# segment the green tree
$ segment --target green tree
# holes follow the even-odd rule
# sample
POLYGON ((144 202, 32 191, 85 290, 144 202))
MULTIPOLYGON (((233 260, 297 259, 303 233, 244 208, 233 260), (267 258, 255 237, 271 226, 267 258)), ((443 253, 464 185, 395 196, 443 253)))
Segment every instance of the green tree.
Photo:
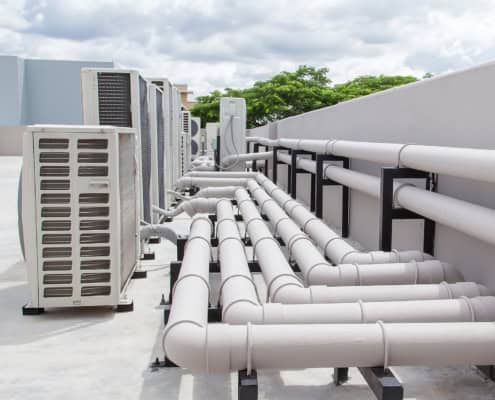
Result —
POLYGON ((400 85, 416 81, 416 77, 408 76, 363 76, 342 84, 333 85, 329 77, 327 68, 319 68, 303 65, 293 72, 282 71, 266 81, 255 82, 253 86, 245 89, 237 89, 227 88, 222 91, 216 90, 205 96, 197 97, 197 103, 191 110, 193 115, 201 117, 203 125, 207 122, 215 122, 219 120, 219 97, 242 97, 246 99, 247 115, 247 124, 249 128, 263 125, 269 122, 328 106, 343 101, 400 85))

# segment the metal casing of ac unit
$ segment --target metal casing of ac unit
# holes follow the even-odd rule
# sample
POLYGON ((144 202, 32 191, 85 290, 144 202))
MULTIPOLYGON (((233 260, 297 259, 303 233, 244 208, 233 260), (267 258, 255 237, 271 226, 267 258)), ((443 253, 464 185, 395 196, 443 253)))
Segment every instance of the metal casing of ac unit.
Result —
POLYGON ((32 307, 105 306, 117 306, 122 299, 129 279, 139 262, 139 180, 137 136, 135 129, 104 126, 76 126, 36 125, 28 127, 23 139, 22 210, 23 231, 32 307))

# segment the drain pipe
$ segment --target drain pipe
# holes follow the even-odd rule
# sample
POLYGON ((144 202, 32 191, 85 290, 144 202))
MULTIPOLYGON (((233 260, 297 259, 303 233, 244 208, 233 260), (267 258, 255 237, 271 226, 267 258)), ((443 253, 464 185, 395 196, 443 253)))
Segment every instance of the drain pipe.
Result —
POLYGON ((208 275, 209 266, 211 227, 209 220, 201 215, 192 220, 191 232, 179 277, 174 289, 170 317, 162 339, 162 345, 166 356, 180 366, 195 372, 224 373, 246 369, 250 374, 252 369, 291 369, 325 367, 356 367, 412 365, 446 366, 451 365, 492 365, 495 361, 495 327, 493 323, 476 322, 454 323, 387 323, 379 322, 375 324, 316 324, 288 325, 279 324, 261 325, 230 325, 222 323, 207 324, 209 292, 208 275))
POLYGON ((462 275, 451 265, 434 260, 429 261, 391 264, 375 264, 369 265, 347 264, 339 265, 335 268, 330 265, 316 248, 308 237, 301 231, 297 225, 282 209, 255 181, 248 181, 248 189, 261 208, 261 212, 267 215, 274 229, 287 245, 290 254, 294 259, 301 270, 306 285, 323 284, 330 286, 355 285, 404 284, 439 283, 445 281, 455 283, 463 280, 462 275))
POLYGON ((249 269, 244 248, 234 216, 231 202, 221 199, 217 204, 217 235, 219 243, 218 254, 221 270, 220 294, 222 305, 222 321, 232 324, 244 324, 248 322, 260 324, 329 323, 370 323, 380 320, 386 322, 448 322, 491 321, 495 319, 495 297, 483 297, 442 300, 391 302, 349 303, 323 304, 291 304, 269 303, 261 304, 256 288, 249 269))
POLYGON ((193 177, 183 176, 177 180, 176 185, 179 190, 183 190, 187 188, 196 187, 202 188, 206 187, 231 186, 246 186, 248 178, 223 178, 193 177))
POLYGON ((392 286, 388 285, 331 287, 314 285, 307 287, 300 281, 288 263, 279 245, 268 228, 245 189, 241 188, 236 191, 237 203, 253 245, 253 251, 258 260, 267 288, 267 299, 272 302, 291 304, 320 303, 339 303, 361 301, 377 301, 447 299, 465 296, 470 297, 489 295, 490 291, 486 287, 470 282, 463 282, 451 284, 444 282, 437 285, 402 285, 392 286))
POLYGON ((380 251, 362 252, 356 249, 330 228, 320 219, 316 217, 308 210, 284 191, 264 176, 258 175, 256 179, 258 183, 282 208, 307 235, 313 239, 331 261, 336 264, 354 263, 361 264, 395 263, 399 262, 422 261, 432 259, 431 255, 418 251, 402 251, 386 252, 380 251))

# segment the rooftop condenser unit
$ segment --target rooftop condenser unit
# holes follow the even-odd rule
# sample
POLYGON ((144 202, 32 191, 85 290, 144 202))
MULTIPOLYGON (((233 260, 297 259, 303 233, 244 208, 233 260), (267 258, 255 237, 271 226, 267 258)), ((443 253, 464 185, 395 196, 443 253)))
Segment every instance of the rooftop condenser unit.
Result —
POLYGON ((189 169, 191 158, 191 113, 188 111, 181 111, 181 134, 180 151, 180 155, 181 175, 185 174, 189 169))
POLYGON ((151 184, 151 166, 152 162, 151 147, 151 138, 148 99, 148 82, 134 70, 127 70, 106 68, 98 69, 81 69, 82 89, 83 117, 84 124, 93 125, 108 125, 135 128, 138 136, 139 153, 140 181, 142 195, 141 204, 141 217, 147 222, 151 222, 152 189, 151 184))
POLYGON ((197 117, 191 117, 191 159, 195 159, 197 157, 201 155, 202 151, 201 127, 201 118, 197 117))
POLYGON ((22 205, 23 232, 31 298, 30 303, 23 308, 25 314, 41 313, 45 307, 93 306, 116 306, 122 309, 132 309, 132 302, 125 299, 125 290, 129 279, 138 265, 139 251, 139 193, 137 159, 137 137, 134 129, 99 126, 35 126, 28 127, 23 144, 22 205))

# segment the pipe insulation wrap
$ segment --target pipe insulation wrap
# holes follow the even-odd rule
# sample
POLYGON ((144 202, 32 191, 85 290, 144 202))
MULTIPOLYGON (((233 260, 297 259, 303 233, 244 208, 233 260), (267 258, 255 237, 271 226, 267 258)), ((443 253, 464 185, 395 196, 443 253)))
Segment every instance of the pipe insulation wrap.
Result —
POLYGON ((185 174, 184 177, 191 177, 214 178, 254 178, 260 173, 256 172, 246 172, 224 171, 221 172, 217 171, 208 172, 202 171, 192 171, 185 174))
POLYGON ((246 153, 230 155, 226 157, 222 160, 222 167, 228 167, 235 163, 256 160, 263 160, 272 159, 273 154, 270 150, 266 152, 246 153))
POLYGON ((177 180, 177 187, 180 189, 184 189, 193 187, 197 187, 202 188, 212 186, 210 187, 229 186, 242 186, 244 187, 247 183, 248 178, 221 178, 195 177, 191 177, 183 176, 177 180))
POLYGON ((147 225, 140 228, 140 240, 146 240, 152 237, 160 237, 166 239, 175 244, 177 244, 177 233, 170 228, 160 224, 153 224, 151 225, 147 225))

